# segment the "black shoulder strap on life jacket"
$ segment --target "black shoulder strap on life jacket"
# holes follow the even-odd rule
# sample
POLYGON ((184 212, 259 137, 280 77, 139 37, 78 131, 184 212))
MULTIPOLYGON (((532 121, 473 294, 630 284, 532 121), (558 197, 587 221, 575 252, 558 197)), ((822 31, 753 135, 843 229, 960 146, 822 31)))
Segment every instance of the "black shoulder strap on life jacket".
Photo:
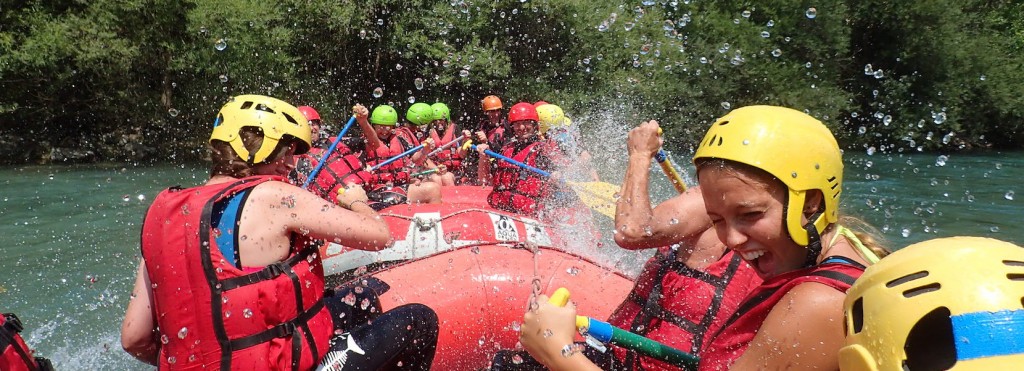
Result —
MULTIPOLYGON (((785 285, 761 291, 743 301, 740 306, 718 332, 719 333, 762 302, 766 300, 773 295, 785 285)), ((845 283, 851 285, 855 282, 856 278, 841 272, 830 270, 815 270, 805 275, 808 276, 817 276, 826 278, 845 283)), ((850 261, 861 266, 858 262, 850 261)))
POLYGON ((4 323, 0 328, 0 353, 5 352, 9 346, 17 353, 29 370, 40 371, 53 371, 52 363, 48 359, 41 357, 32 357, 28 349, 24 349, 17 343, 15 339, 23 329, 20 319, 13 313, 3 313, 4 323))
MULTIPOLYGON (((707 330, 718 314, 724 294, 742 262, 739 254, 733 254, 728 266, 721 276, 717 276, 710 273, 692 268, 683 263, 676 260, 677 251, 673 250, 669 253, 659 255, 658 262, 660 266, 650 293, 645 300, 634 291, 630 293, 627 300, 631 300, 640 305, 642 310, 635 317, 630 330, 643 336, 651 330, 652 320, 656 319, 668 322, 692 334, 690 353, 695 354, 700 353, 707 330), (698 324, 667 310, 661 305, 661 300, 664 296, 663 278, 671 271, 689 278, 702 281, 714 288, 714 294, 710 306, 701 318, 698 324)), ((639 358, 634 351, 628 351, 625 364, 634 364, 639 358)))

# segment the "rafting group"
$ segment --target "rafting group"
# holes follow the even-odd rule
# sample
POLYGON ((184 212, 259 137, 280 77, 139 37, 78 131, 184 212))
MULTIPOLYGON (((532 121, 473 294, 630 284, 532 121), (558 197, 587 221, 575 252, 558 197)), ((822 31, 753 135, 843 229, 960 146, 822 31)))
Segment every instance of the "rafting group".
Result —
MULTIPOLYGON (((782 106, 749 106, 733 110, 712 123, 693 156, 698 186, 687 189, 679 182, 680 195, 653 206, 648 191, 651 164, 664 145, 657 121, 643 122, 628 133, 628 166, 614 206, 615 242, 622 248, 655 250, 624 297, 586 298, 617 306, 607 318, 580 317, 575 304, 589 293, 546 290, 506 304, 520 315, 517 345, 488 353, 491 361, 475 368, 502 370, 646 370, 679 369, 718 370, 816 369, 871 370, 1016 369, 1024 362, 1024 307, 1024 249, 1009 243, 981 237, 950 237, 921 242, 890 253, 869 225, 840 212, 843 174, 842 151, 828 128, 808 114, 782 106)), ((562 110, 554 105, 519 103, 511 107, 504 121, 501 100, 491 95, 482 101, 487 124, 470 133, 452 123, 445 105, 409 107, 402 126, 393 107, 353 107, 353 118, 333 141, 319 138, 320 119, 316 111, 266 96, 242 95, 226 103, 215 118, 209 142, 212 163, 209 181, 191 188, 173 187, 159 193, 146 215, 141 234, 142 259, 122 326, 121 344, 133 357, 162 369, 424 370, 452 367, 438 364, 439 309, 417 302, 377 310, 360 298, 371 276, 349 291, 326 287, 321 247, 327 242, 365 251, 388 250, 396 238, 379 212, 395 205, 443 203, 441 188, 459 184, 490 186, 486 203, 495 209, 540 217, 564 205, 566 176, 553 171, 558 162, 576 158, 583 150, 566 145, 575 140, 562 110), (363 139, 344 138, 353 121, 361 126, 363 139)))

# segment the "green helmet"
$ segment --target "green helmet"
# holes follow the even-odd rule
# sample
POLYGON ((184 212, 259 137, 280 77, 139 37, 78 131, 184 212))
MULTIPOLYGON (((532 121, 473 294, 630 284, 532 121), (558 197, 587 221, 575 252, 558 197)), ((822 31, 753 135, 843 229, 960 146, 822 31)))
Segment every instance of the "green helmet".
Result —
POLYGON ((427 124, 433 120, 434 112, 431 106, 425 103, 416 103, 408 108, 405 119, 415 125, 419 126, 427 124))
POLYGON ((397 125, 398 117, 396 110, 392 107, 388 105, 381 105, 376 107, 375 108, 370 117, 370 123, 378 125, 393 126, 397 125))
POLYGON ((446 104, 438 102, 439 103, 435 103, 431 106, 433 111, 433 120, 443 120, 450 121, 450 112, 449 108, 446 104))

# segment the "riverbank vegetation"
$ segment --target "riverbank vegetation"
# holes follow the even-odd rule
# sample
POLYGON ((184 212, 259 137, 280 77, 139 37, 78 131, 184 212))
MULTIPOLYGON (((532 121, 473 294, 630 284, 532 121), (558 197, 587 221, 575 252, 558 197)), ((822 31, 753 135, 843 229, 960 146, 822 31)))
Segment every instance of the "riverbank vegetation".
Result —
MULTIPOLYGON (((672 146, 691 147, 709 122, 732 108, 752 104, 780 104, 805 110, 826 122, 851 149, 870 152, 952 151, 982 148, 1020 148, 1024 142, 1024 19, 1024 4, 1016 1, 945 0, 923 1, 846 0, 745 2, 700 0, 615 1, 593 0, 368 0, 359 2, 318 0, 253 1, 249 0, 52 0, 20 2, 0 1, 0 162, 13 163, 110 160, 127 161, 176 161, 200 158, 217 108, 233 94, 259 93, 317 107, 329 122, 342 122, 348 107, 357 102, 370 105, 392 102, 402 110, 413 101, 445 101, 466 120, 477 120, 479 98, 494 93, 510 102, 520 100, 556 102, 580 118, 606 114, 634 123, 647 117, 664 121, 672 146)), ((598 129, 593 122, 579 122, 585 131, 598 129)))

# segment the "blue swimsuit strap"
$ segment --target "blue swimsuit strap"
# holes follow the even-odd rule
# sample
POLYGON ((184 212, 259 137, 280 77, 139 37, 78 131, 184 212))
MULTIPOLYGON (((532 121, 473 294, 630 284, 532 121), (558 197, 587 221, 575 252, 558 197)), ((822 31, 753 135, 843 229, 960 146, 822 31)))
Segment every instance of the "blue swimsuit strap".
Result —
POLYGON ((215 235, 215 240, 218 247, 225 259, 231 264, 236 267, 241 268, 239 251, 238 248, 237 223, 245 200, 248 196, 252 188, 238 192, 226 199, 221 200, 215 203, 211 223, 220 232, 215 235))

